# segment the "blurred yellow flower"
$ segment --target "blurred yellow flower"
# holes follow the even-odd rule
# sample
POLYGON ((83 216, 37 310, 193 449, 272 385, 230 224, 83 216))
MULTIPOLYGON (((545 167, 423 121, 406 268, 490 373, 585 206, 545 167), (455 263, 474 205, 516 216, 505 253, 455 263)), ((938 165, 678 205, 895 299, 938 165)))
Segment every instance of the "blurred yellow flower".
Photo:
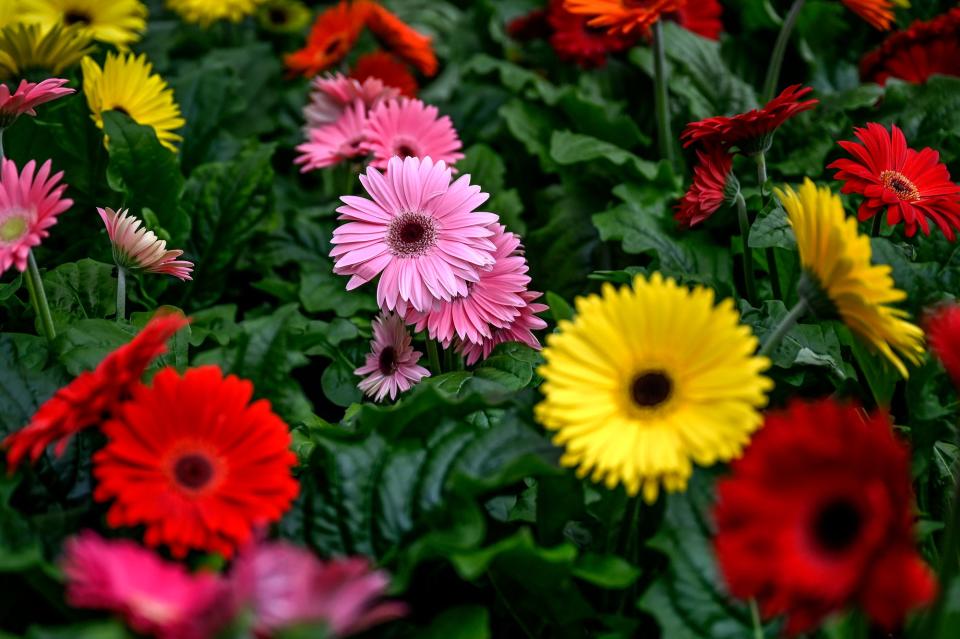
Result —
POLYGON ((139 40, 146 27, 147 7, 138 0, 20 0, 20 21, 24 23, 38 23, 45 28, 50 28, 57 24, 76 27, 83 33, 98 41, 115 45, 123 50, 139 40))
POLYGON ((65 28, 59 25, 47 30, 38 25, 12 24, 0 29, 0 80, 14 80, 24 77, 28 72, 41 71, 57 76, 65 69, 75 66, 82 58, 94 49, 90 38, 74 28, 65 28))
POLYGON ((252 14, 264 0, 167 0, 167 6, 172 10, 178 13, 184 21, 199 24, 205 27, 219 20, 226 20, 237 22, 252 14))

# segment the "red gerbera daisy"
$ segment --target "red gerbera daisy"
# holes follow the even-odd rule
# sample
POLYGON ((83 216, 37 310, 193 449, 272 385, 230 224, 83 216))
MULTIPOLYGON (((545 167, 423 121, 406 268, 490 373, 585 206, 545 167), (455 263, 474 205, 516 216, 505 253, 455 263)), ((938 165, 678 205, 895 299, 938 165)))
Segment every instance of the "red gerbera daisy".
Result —
POLYGON ((376 3, 368 3, 369 7, 366 17, 366 25, 381 43, 383 47, 411 64, 426 76, 436 75, 438 63, 429 37, 419 33, 381 5, 376 3))
POLYGON ((888 78, 893 77, 912 83, 925 83, 933 74, 960 76, 960 8, 956 8, 929 21, 916 21, 908 29, 891 34, 880 46, 862 59, 860 67, 863 80, 885 84, 888 78))
POLYGON ((152 387, 139 386, 103 429, 109 441, 94 457, 93 474, 99 483, 93 496, 99 501, 114 500, 107 514, 107 523, 113 527, 145 525, 145 542, 150 546, 167 545, 175 556, 184 557, 190 548, 230 556, 236 548, 250 541, 253 528, 279 520, 298 493, 298 482, 290 475, 297 458, 289 449, 291 438, 286 425, 273 413, 267 400, 252 401, 253 384, 233 376, 224 377, 218 366, 206 366, 187 371, 183 377, 170 367, 159 372, 154 378, 152 387))
POLYGON ((936 309, 927 320, 926 327, 928 342, 932 351, 942 363, 958 388, 960 388, 960 306, 952 304, 936 309))
POLYGON ((803 88, 798 85, 792 85, 761 108, 733 116, 717 116, 688 124, 681 135, 685 148, 697 142, 709 146, 737 147, 741 152, 750 155, 768 150, 775 131, 787 120, 802 112, 812 109, 819 103, 817 99, 802 100, 813 90, 809 87, 803 88))
POLYGON ((693 183, 676 208, 675 218, 684 226, 691 227, 708 219, 725 202, 728 183, 731 188, 738 187, 735 177, 732 172, 733 157, 724 149, 719 147, 712 147, 706 151, 697 151, 698 163, 694 170, 693 183))
POLYGON ((742 459, 733 463, 732 476, 718 483, 716 550, 723 575, 735 597, 756 598, 765 617, 787 614, 787 633, 794 634, 814 628, 828 614, 858 603, 873 621, 889 630, 901 623, 908 612, 933 600, 936 589, 935 579, 914 548, 913 529, 914 520, 909 451, 895 438, 887 414, 880 412, 868 417, 856 407, 825 400, 813 403, 794 402, 785 412, 770 413, 742 459))
POLYGON ((908 147, 902 131, 894 124, 889 132, 883 125, 869 122, 865 128, 855 128, 855 134, 862 144, 844 140, 838 144, 855 159, 839 159, 826 167, 836 169, 835 179, 845 181, 841 191, 845 193, 860 193, 866 198, 859 208, 859 219, 863 221, 871 218, 883 209, 887 208, 887 223, 893 225, 904 222, 907 237, 914 236, 918 227, 927 235, 930 231, 928 219, 933 220, 949 240, 954 238, 953 227, 960 228, 960 187, 952 182, 946 166, 939 161, 939 153, 928 147, 918 152, 908 147))
POLYGON ((713 40, 718 40, 723 28, 721 19, 722 7, 718 0, 698 0, 689 2, 684 6, 678 9, 674 13, 665 15, 664 17, 675 21, 687 30, 713 40))
MULTIPOLYGON (((513 39, 522 41, 535 40, 545 38, 550 35, 550 26, 548 22, 548 8, 538 8, 527 14, 522 15, 511 20, 506 26, 506 32, 513 39)), ((557 0, 551 0, 552 3, 557 0)))
POLYGON ((370 6, 367 2, 349 2, 342 0, 338 5, 329 8, 319 15, 311 30, 305 47, 285 57, 285 63, 291 73, 311 77, 339 62, 350 52, 363 29, 370 6))
POLYGON ((399 90, 401 95, 412 98, 416 96, 418 89, 417 82, 405 65, 392 55, 383 51, 376 51, 360 57, 348 76, 362 83, 369 78, 379 79, 385 86, 399 90))
MULTIPOLYGON (((566 7, 571 13, 587 16, 589 26, 606 28, 610 34, 641 34, 645 32, 665 14, 678 11, 688 4, 687 0, 565 0, 566 7)), ((694 5, 699 0, 694 0, 694 5)))
POLYGON ((26 427, 8 436, 2 444, 7 451, 7 464, 11 472, 27 457, 34 463, 48 446, 56 444, 55 453, 61 456, 74 433, 98 425, 114 412, 119 404, 128 398, 146 370, 154 360, 166 352, 166 343, 175 333, 188 324, 188 320, 179 315, 169 314, 152 319, 132 341, 112 352, 92 372, 84 372, 71 383, 57 391, 55 395, 42 405, 26 427))
POLYGON ((588 23, 590 18, 572 13, 565 8, 564 0, 551 0, 547 19, 553 31, 549 42, 562 60, 574 62, 585 68, 602 66, 605 62, 608 54, 625 50, 635 44, 641 33, 635 32, 629 36, 619 33, 608 33, 605 28, 591 27, 588 23))

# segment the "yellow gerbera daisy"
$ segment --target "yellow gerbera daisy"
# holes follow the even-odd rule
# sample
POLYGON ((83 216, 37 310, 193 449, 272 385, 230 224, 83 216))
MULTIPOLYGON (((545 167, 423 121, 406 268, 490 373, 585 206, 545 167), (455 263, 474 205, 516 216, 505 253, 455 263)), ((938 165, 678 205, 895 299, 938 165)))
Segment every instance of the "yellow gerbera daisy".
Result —
POLYGON ((296 0, 268 0, 260 8, 257 13, 258 21, 263 28, 273 33, 297 33, 305 29, 310 23, 312 19, 312 13, 309 7, 296 0))
POLYGON ((847 326, 884 355, 905 378, 909 373, 896 351, 915 364, 921 361, 924 353, 923 330, 906 320, 907 312, 887 305, 905 300, 906 294, 895 287, 890 266, 871 264, 872 251, 869 237, 859 234, 856 220, 845 216, 840 198, 827 187, 819 188, 807 178, 797 193, 790 186, 774 190, 785 209, 796 236, 800 260, 806 276, 801 287, 801 296, 817 312, 818 297, 826 296, 832 304, 832 308, 847 326))
POLYGON ((186 124, 174 99, 173 91, 159 75, 152 74, 152 66, 143 55, 108 53, 103 69, 92 58, 86 57, 82 62, 84 92, 94 120, 99 128, 103 128, 103 112, 111 110, 122 111, 139 124, 152 127, 161 143, 173 151, 177 150, 173 144, 183 138, 172 132, 186 124))
POLYGON ((216 21, 223 20, 229 20, 233 22, 238 22, 253 13, 264 0, 167 0, 167 6, 181 16, 184 21, 199 24, 205 27, 216 21))
POLYGON ((38 23, 46 29, 58 24, 66 26, 74 26, 95 40, 115 45, 122 49, 139 40, 146 27, 147 7, 139 0, 20 0, 20 20, 25 23, 38 23))
POLYGON ((19 0, 0 0, 0 28, 1 28, 19 21, 20 8, 19 7, 19 0))
POLYGON ((40 71, 58 75, 65 69, 78 64, 83 57, 92 51, 93 47, 90 38, 74 28, 67 28, 57 25, 46 31, 39 25, 13 24, 0 29, 0 79, 4 80, 19 79, 34 71, 40 71))
POLYGON ((631 287, 604 286, 602 294, 576 299, 577 318, 559 323, 559 332, 549 336, 543 353, 546 363, 538 371, 545 380, 542 390, 546 398, 534 410, 539 421, 556 433, 554 442, 567 448, 560 462, 612 488, 622 483, 631 496, 641 491, 648 502, 656 500, 661 484, 666 491, 684 491, 694 463, 705 466, 739 457, 750 436, 763 422, 759 409, 767 404, 766 394, 774 384, 761 373, 771 366, 769 359, 754 355, 759 342, 741 322, 730 298, 715 306, 714 292, 701 286, 691 290, 655 273, 649 280, 639 275, 631 287))

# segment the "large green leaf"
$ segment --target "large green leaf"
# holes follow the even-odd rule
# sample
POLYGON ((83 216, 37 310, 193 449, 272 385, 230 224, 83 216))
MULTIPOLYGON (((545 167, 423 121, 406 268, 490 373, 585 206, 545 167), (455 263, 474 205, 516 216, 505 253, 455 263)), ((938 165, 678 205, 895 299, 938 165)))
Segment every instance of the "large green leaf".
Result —
POLYGON ((77 262, 63 264, 44 274, 43 283, 57 331, 62 331, 74 321, 80 319, 103 319, 116 314, 116 292, 117 282, 113 272, 114 266, 87 259, 83 259, 77 262))
POLYGON ((0 334, 0 437, 25 426, 41 404, 52 396, 56 390, 66 383, 66 376, 61 367, 46 368, 49 354, 46 340, 32 335, 0 334))

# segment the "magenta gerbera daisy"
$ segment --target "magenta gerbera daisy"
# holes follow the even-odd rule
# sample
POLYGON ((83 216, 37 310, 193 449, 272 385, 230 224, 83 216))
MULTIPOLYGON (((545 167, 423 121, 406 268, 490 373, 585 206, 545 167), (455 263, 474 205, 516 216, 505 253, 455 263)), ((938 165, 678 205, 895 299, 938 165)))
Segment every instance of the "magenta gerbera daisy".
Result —
POLYGON ((457 346, 457 352, 464 356, 467 365, 471 365, 482 359, 487 359, 498 344, 515 342, 524 344, 539 351, 542 346, 532 331, 545 329, 548 324, 536 315, 550 309, 547 305, 534 302, 541 297, 542 293, 534 291, 525 291, 519 295, 524 299, 525 305, 519 309, 519 315, 506 327, 493 329, 490 338, 485 338, 479 343, 463 341, 457 346))
POLYGON ((376 401, 382 401, 387 395, 394 400, 398 394, 406 391, 425 377, 430 376, 430 372, 417 364, 422 354, 411 347, 412 337, 406 328, 402 317, 391 312, 378 317, 373 323, 373 339, 371 343, 371 351, 366 357, 365 365, 353 371, 357 376, 367 376, 358 383, 358 388, 376 401))
POLYGON ((467 282, 479 282, 479 271, 494 264, 493 224, 499 221, 497 214, 475 211, 489 197, 476 185, 470 185, 468 174, 452 182, 451 169, 442 161, 434 163, 430 158, 395 157, 390 160, 385 176, 371 166, 359 180, 371 198, 342 196, 344 205, 337 209, 344 224, 335 229, 332 241, 335 273, 352 276, 346 288, 352 290, 382 274, 378 283, 377 298, 381 308, 406 314, 408 305, 421 312, 429 311, 437 301, 468 295, 467 282))
POLYGON ((8 127, 21 115, 26 114, 32 116, 36 115, 35 107, 54 100, 60 97, 74 93, 74 89, 64 87, 68 80, 51 78, 37 83, 32 83, 22 79, 15 91, 11 92, 8 86, 0 83, 0 129, 8 127))
POLYGON ((455 163, 464 157, 459 151, 463 146, 448 116, 440 116, 437 108, 416 99, 402 98, 384 101, 370 111, 366 129, 367 140, 373 156, 372 167, 386 168, 390 159, 395 156, 424 158, 429 156, 435 162, 455 163))
POLYGON ((494 227, 496 231, 493 241, 496 246, 494 256, 496 261, 491 269, 479 271, 479 281, 468 284, 468 294, 464 297, 458 297, 448 302, 440 302, 427 312, 409 311, 406 316, 407 323, 415 324, 417 331, 428 330, 431 338, 449 344, 455 337, 477 343, 492 338, 492 329, 508 327, 520 314, 520 310, 526 303, 521 295, 527 288, 531 278, 527 275, 528 266, 523 254, 519 237, 507 231, 504 226, 498 224, 494 227))
POLYGON ((400 93, 399 89, 387 86, 379 78, 369 77, 361 81, 338 74, 313 79, 310 102, 304 109, 304 117, 309 127, 319 127, 331 124, 339 120, 350 105, 359 100, 369 109, 386 100, 398 97, 400 93))
POLYGON ((362 100, 356 100, 335 123, 310 129, 308 133, 309 141, 296 146, 300 154, 294 162, 301 166, 301 173, 334 165, 348 159, 365 156, 368 152, 364 130, 366 122, 366 108, 362 100))
POLYGON ((63 175, 62 171, 51 176, 51 161, 47 161, 36 172, 36 162, 29 161, 19 174, 14 161, 3 159, 0 171, 0 275, 12 266, 22 272, 26 270, 28 257, 31 249, 39 244, 49 234, 48 229, 56 223, 57 216, 71 207, 74 201, 62 197, 68 185, 58 184, 63 175))

